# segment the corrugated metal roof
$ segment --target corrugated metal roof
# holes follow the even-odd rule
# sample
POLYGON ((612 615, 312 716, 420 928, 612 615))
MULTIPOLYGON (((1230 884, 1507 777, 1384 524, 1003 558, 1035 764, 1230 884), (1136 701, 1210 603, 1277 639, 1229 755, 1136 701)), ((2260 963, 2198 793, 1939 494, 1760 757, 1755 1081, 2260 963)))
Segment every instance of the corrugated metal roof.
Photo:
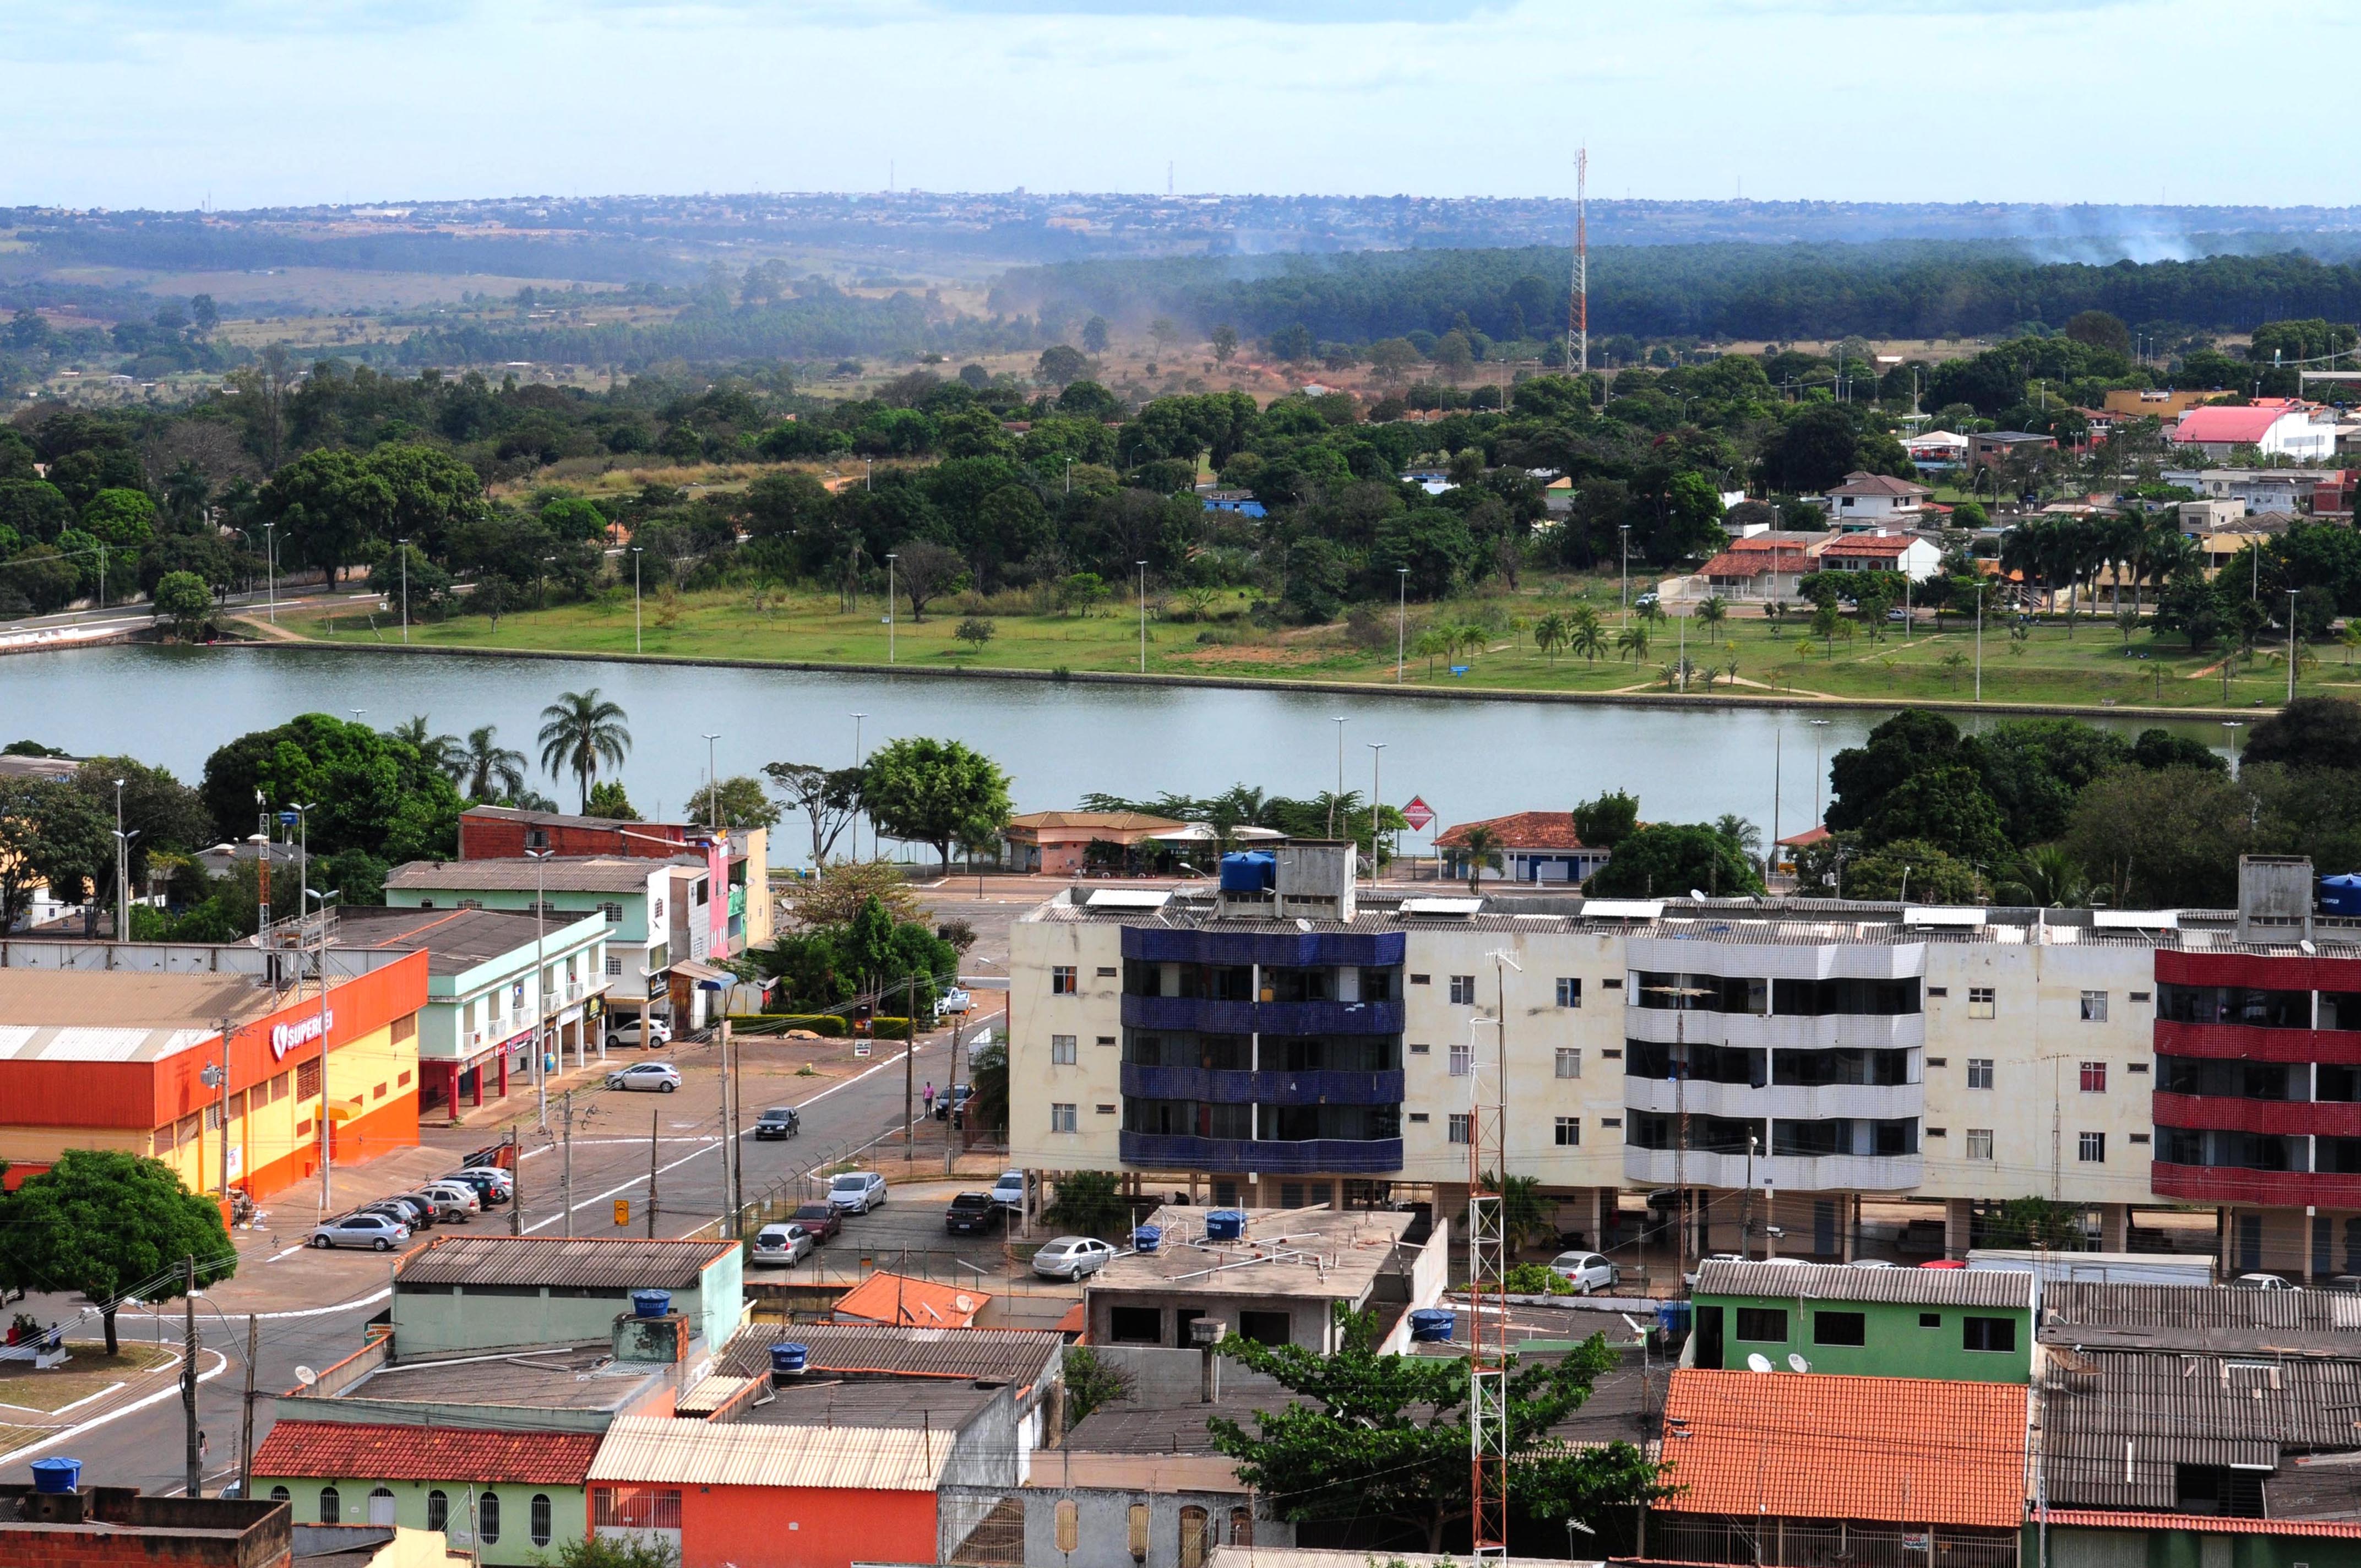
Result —
POLYGON ((2196 1288, 2167 1285, 2064 1282, 2049 1284, 2043 1295, 2044 1325, 2220 1329, 2351 1331, 2356 1332, 2354 1354, 2361 1355, 2361 1293, 2321 1290, 2268 1290, 2196 1288))
POLYGON ((1038 1377, 1062 1349, 1065 1336, 1054 1331, 898 1328, 857 1324, 804 1324, 788 1327, 763 1325, 741 1329, 716 1360, 714 1373, 740 1378, 767 1375, 772 1344, 793 1342, 806 1345, 809 1373, 840 1376, 876 1375, 1024 1382, 1038 1377))
POLYGON ((1699 1266, 1694 1295, 1765 1297, 2030 1310, 2037 1277, 2031 1273, 2011 1270, 1927 1269, 1909 1268, 1862 1269, 1844 1266, 1708 1260, 1699 1266))
POLYGON ((688 1289, 697 1288, 704 1268, 736 1251, 737 1243, 516 1236, 475 1235, 437 1237, 397 1265, 396 1287, 500 1285, 622 1289, 688 1289))
POLYGON ((923 1430, 773 1425, 710 1424, 701 1420, 631 1417, 613 1421, 588 1474, 588 1480, 676 1485, 736 1486, 928 1492, 936 1489, 952 1452, 953 1434, 923 1430))
POLYGON ((373 1480, 463 1480, 487 1484, 580 1486, 600 1444, 596 1432, 515 1431, 483 1429, 280 1420, 254 1453, 253 1473, 265 1477, 364 1478, 373 1480))
POLYGON ((399 890, 467 892, 477 890, 567 892, 643 892, 651 876, 668 868, 706 865, 703 858, 686 854, 670 858, 608 857, 553 858, 543 861, 411 861, 392 869, 384 885, 399 890))

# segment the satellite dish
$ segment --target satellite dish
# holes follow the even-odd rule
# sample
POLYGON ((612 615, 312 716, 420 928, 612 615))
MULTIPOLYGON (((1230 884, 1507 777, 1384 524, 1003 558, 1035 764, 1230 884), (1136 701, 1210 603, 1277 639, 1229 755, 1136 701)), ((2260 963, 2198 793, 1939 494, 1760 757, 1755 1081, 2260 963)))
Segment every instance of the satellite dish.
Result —
POLYGON ((973 1298, 969 1294, 962 1292, 954 1296, 954 1308, 962 1312, 968 1312, 974 1310, 975 1304, 973 1298))
POLYGON ((308 1387, 313 1385, 317 1379, 317 1375, 310 1366, 298 1365, 293 1371, 300 1385, 308 1387))
POLYGON ((1773 1370, 1773 1365, 1767 1357, 1759 1353, 1750 1353, 1747 1359, 1747 1364, 1750 1370, 1756 1373, 1768 1373, 1773 1370))
POLYGON ((1793 1372, 1800 1374, 1810 1372, 1810 1364, 1799 1353, 1789 1353, 1786 1358, 1788 1365, 1793 1372))
POLYGON ((1706 902, 1709 895, 1701 890, 1693 889, 1689 892, 1689 897, 1695 902, 1706 902))

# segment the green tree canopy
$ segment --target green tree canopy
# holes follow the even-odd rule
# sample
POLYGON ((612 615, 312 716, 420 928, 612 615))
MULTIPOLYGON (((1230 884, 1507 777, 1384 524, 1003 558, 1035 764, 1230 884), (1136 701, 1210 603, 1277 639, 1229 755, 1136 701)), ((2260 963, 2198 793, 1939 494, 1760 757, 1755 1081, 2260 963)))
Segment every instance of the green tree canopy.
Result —
POLYGON ((1764 890, 1758 871, 1740 846, 1710 826, 1659 824, 1637 829, 1617 846, 1608 864, 1583 884, 1587 895, 1614 897, 1684 897, 1693 889, 1716 897, 1762 894, 1764 890))
MULTIPOLYGON (((111 876, 114 860, 112 815, 102 815, 84 793, 66 782, 29 775, 0 777, 0 931, 11 930, 28 910, 33 894, 45 884, 60 899, 80 899, 86 880, 103 888, 111 876)), ((95 906, 92 907, 85 927, 95 928, 95 906)))
POLYGON ((1925 839, 1905 839, 1890 841, 1861 856, 1848 860, 1843 866, 1843 893, 1847 897, 1877 900, 1906 900, 1916 904, 1972 905, 1982 901, 1981 886, 1973 869, 1925 839))
POLYGON ((2246 763, 2278 762, 2292 769, 2361 770, 2361 703, 2333 697, 2301 697, 2254 725, 2242 756, 2246 763))
POLYGON ((150 1301, 179 1298, 184 1288, 183 1260, 194 1259, 194 1282, 200 1288, 235 1274, 237 1262, 215 1201, 190 1192, 172 1170, 159 1160, 118 1151, 68 1148, 48 1170, 30 1176, 16 1192, 0 1198, 0 1287, 27 1291, 72 1290, 100 1310, 108 1354, 117 1352, 116 1313, 126 1295, 150 1301))
POLYGON ((1604 793, 1574 807, 1572 815, 1576 836, 1585 846, 1612 850, 1637 828, 1638 798, 1620 790, 1604 793))
POLYGON ((943 865, 948 869, 953 840, 982 842, 995 839, 1012 813, 1007 777, 990 759, 957 741, 908 737, 882 747, 866 763, 862 795, 865 809, 886 836, 935 846, 943 865))
POLYGON ((390 862, 454 855, 461 799, 445 773, 407 742, 361 725, 318 713, 299 716, 284 725, 242 736, 214 751, 207 761, 200 792, 215 828, 224 837, 244 838, 261 810, 310 806, 309 840, 312 852, 325 856, 357 848, 390 862))

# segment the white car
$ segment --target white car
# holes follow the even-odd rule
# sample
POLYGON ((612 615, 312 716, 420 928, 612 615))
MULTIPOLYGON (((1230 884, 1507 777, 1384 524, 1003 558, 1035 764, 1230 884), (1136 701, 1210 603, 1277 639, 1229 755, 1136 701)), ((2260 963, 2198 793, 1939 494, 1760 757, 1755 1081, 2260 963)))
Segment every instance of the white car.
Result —
POLYGON ((641 1047, 653 1048, 671 1042, 673 1036, 668 1023, 661 1017, 620 1014, 610 1020, 606 1037, 609 1048, 641 1047))
POLYGON ((887 1190, 884 1179, 875 1172, 846 1172, 832 1179, 827 1196, 829 1204, 842 1213, 863 1214, 886 1201, 887 1190))
POLYGON ((643 1062, 608 1074, 605 1080, 608 1089, 670 1092, 679 1088, 683 1080, 679 1070, 667 1062, 643 1062))
POLYGON ((996 1203, 1012 1210, 1021 1210, 1025 1202, 1026 1190, 1025 1173, 1021 1170, 1012 1170, 1001 1174, 991 1190, 991 1195, 996 1203))
POLYGON ((965 990, 958 987, 953 987, 947 990, 936 1004, 936 1011, 939 1015, 965 1015, 972 1010, 973 1003, 971 993, 965 990))
POLYGON ((1853 1260, 1846 1266, 1857 1269, 1889 1269, 1898 1267, 1896 1264, 1887 1260, 1869 1258, 1853 1260))
POLYGON ((775 1223, 763 1227, 752 1241, 750 1261, 756 1265, 776 1266, 792 1266, 815 1249, 814 1240, 800 1225, 790 1223, 775 1223))
POLYGON ((1707 1255, 1699 1260, 1698 1269, 1685 1273, 1682 1277, 1684 1285, 1692 1289, 1696 1288, 1702 1265, 1707 1262, 1736 1262, 1746 1261, 1736 1255, 1724 1252, 1707 1255))
POLYGON ((365 1212, 354 1214, 319 1225, 311 1234, 309 1245, 319 1249, 337 1247, 368 1247, 383 1253, 411 1239, 411 1228, 383 1214, 365 1212))
POLYGON ((1587 1295, 1599 1288, 1612 1288, 1620 1283, 1620 1266, 1601 1255, 1590 1252, 1570 1251, 1559 1254, 1548 1266, 1550 1270, 1575 1286, 1583 1294, 1587 1295))
POLYGON ((1074 1281, 1098 1272, 1115 1253, 1111 1244, 1094 1238, 1076 1236, 1062 1236, 1050 1241, 1035 1255, 1030 1265, 1037 1277, 1074 1281))
POLYGON ((2232 1283, 2232 1288, 2236 1288, 2270 1291, 2287 1291, 2298 1288, 2292 1282, 2278 1275, 2263 1273, 2246 1273, 2239 1276, 2232 1283))
POLYGON ((473 1186, 466 1182, 453 1180, 429 1183, 419 1190, 422 1195, 437 1200, 447 1200, 468 1215, 479 1213, 482 1208, 481 1196, 473 1186))

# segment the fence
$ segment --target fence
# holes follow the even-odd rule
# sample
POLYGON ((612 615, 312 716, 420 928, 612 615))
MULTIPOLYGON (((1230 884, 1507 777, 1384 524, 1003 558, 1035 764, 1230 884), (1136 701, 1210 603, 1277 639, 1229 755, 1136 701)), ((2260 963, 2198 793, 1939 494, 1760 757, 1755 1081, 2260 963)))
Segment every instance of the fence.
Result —
POLYGON ((1861 1526, 1843 1521, 1792 1521, 1776 1518, 1750 1519, 1742 1522, 1719 1517, 1693 1517, 1653 1511, 1646 1520, 1645 1556, 1658 1560, 1761 1565, 1764 1568, 2018 1568, 2019 1537, 2014 1532, 1933 1530, 1916 1530, 1889 1526, 1861 1526))
MULTIPOLYGON (((823 1200, 835 1172, 857 1169, 875 1170, 891 1181, 937 1180, 955 1175, 995 1176, 1005 1168, 1009 1150, 1005 1140, 982 1138, 973 1130, 954 1130, 940 1123, 928 1123, 909 1140, 905 1157, 905 1132, 897 1128, 861 1141, 821 1146, 821 1153, 802 1164, 797 1170, 750 1197, 738 1215, 736 1234, 750 1237, 765 1223, 790 1217, 798 1205, 823 1200)), ((684 1239, 722 1239, 733 1234, 730 1217, 724 1213, 690 1233, 684 1239)))

